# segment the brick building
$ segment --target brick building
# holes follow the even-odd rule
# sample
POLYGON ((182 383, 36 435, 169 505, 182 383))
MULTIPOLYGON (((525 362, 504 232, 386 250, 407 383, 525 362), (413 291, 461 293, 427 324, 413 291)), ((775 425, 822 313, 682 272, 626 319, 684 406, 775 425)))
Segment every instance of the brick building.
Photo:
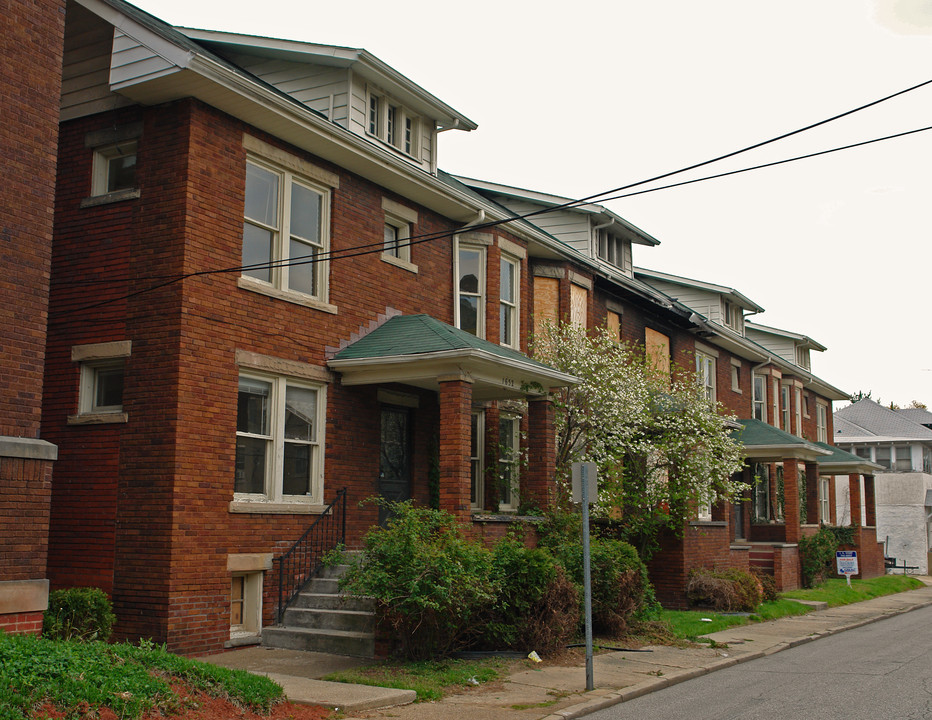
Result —
MULTIPOLYGON (((680 604, 687 571, 696 566, 750 567, 752 545, 770 548, 765 557, 785 587, 794 584, 799 526, 791 483, 820 456, 821 408, 840 392, 734 329, 728 317, 704 313, 635 272, 632 250, 658 241, 598 204, 560 210, 563 198, 447 175, 437 168, 441 132, 474 130, 476 124, 365 51, 171 27, 121 0, 70 0, 46 5, 43 48, 63 46, 63 54, 45 53, 33 69, 42 77, 46 125, 30 123, 32 158, 12 153, 11 173, 40 166, 46 195, 18 204, 28 212, 4 223, 33 223, 11 261, 34 306, 4 277, 5 308, 23 306, 27 341, 2 363, 24 368, 4 397, 20 394, 0 437, 6 496, 16 508, 0 521, 20 524, 3 538, 30 536, 29 547, 15 544, 4 581, 38 591, 26 610, 41 609, 46 586, 96 585, 113 599, 121 638, 149 637, 189 655, 258 641, 282 603, 277 562, 314 523, 343 522, 351 548, 383 517, 367 497, 434 499, 486 538, 500 537, 525 507, 547 505, 554 471, 552 410, 546 391, 575 381, 526 355, 535 323, 564 318, 588 328, 606 324, 623 340, 645 345, 658 362, 695 367, 715 398, 752 424, 758 414, 757 377, 775 378, 774 393, 788 387, 790 400, 762 400, 772 428, 784 412, 801 413, 792 439, 777 454, 765 443, 748 454, 784 477, 786 523, 779 539, 775 515, 760 529, 740 504, 701 512, 651 569, 660 597, 680 604), (57 134, 58 159, 53 225, 50 213, 57 134), (346 512, 328 506, 345 488, 346 512), (518 216, 543 207, 550 211, 530 222, 518 216), (514 449, 529 459, 518 473, 514 449)), ((731 319, 760 309, 736 294, 731 319)), ((23 94, 5 74, 11 95, 23 94)))
POLYGON ((55 184, 56 150, 64 23, 64 0, 8 4, 0 21, 0 104, 4 116, 0 128, 0 163, 5 181, 0 189, 0 303, 4 339, 0 344, 0 631, 39 632, 48 598, 46 563, 52 465, 58 450, 40 436, 55 184))

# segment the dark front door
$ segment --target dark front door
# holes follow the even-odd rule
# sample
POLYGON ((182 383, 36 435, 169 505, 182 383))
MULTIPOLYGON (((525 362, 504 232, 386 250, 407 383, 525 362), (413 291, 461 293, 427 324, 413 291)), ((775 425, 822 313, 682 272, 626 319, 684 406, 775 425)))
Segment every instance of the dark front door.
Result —
MULTIPOLYGON (((383 406, 381 410, 381 427, 379 493, 383 498, 393 501, 405 501, 411 498, 410 479, 410 442, 409 433, 410 415, 408 410, 402 408, 383 406)), ((385 508, 380 508, 379 517, 380 524, 385 524, 390 515, 385 508)))

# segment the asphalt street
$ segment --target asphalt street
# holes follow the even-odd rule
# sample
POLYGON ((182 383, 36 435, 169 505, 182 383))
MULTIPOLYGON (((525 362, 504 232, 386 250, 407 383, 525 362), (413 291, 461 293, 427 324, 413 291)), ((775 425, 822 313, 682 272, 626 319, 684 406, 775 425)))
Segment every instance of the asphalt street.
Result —
POLYGON ((926 607, 697 678, 586 716, 591 720, 683 720, 840 720, 928 720, 932 713, 932 607, 926 607))

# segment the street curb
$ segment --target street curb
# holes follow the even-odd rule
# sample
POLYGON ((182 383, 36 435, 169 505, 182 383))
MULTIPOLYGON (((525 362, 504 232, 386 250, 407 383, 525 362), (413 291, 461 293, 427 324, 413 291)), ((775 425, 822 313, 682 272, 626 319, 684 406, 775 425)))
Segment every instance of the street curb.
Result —
POLYGON ((868 625, 887 618, 903 614, 932 605, 932 599, 896 609, 884 612, 874 617, 863 619, 835 627, 822 632, 781 642, 765 650, 713 663, 705 667, 697 668, 651 680, 647 680, 598 698, 593 699, 553 712, 539 720, 574 720, 596 711, 605 709, 700 676, 777 653, 781 651, 849 630, 868 625))

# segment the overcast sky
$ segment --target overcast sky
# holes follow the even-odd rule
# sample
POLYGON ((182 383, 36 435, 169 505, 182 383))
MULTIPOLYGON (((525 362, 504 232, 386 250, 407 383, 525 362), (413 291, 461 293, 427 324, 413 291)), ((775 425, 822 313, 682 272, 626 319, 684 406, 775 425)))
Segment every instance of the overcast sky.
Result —
MULTIPOLYGON (((449 131, 441 135, 439 166, 449 172, 571 197, 588 196, 701 162, 808 125, 932 79, 932 0, 786 0, 776 3, 754 0, 474 1, 470 3, 279 0, 136 0, 135 4, 171 24, 366 49, 480 125, 474 132, 449 131)), ((932 130, 832 155, 604 203, 662 243, 658 248, 635 247, 635 264, 733 287, 766 309, 754 321, 808 335, 829 349, 812 355, 813 372, 846 392, 871 391, 874 399, 905 405, 916 399, 932 405, 932 242, 932 130)), ((826 126, 667 181, 682 180, 783 159, 932 125, 931 84, 826 126)))

